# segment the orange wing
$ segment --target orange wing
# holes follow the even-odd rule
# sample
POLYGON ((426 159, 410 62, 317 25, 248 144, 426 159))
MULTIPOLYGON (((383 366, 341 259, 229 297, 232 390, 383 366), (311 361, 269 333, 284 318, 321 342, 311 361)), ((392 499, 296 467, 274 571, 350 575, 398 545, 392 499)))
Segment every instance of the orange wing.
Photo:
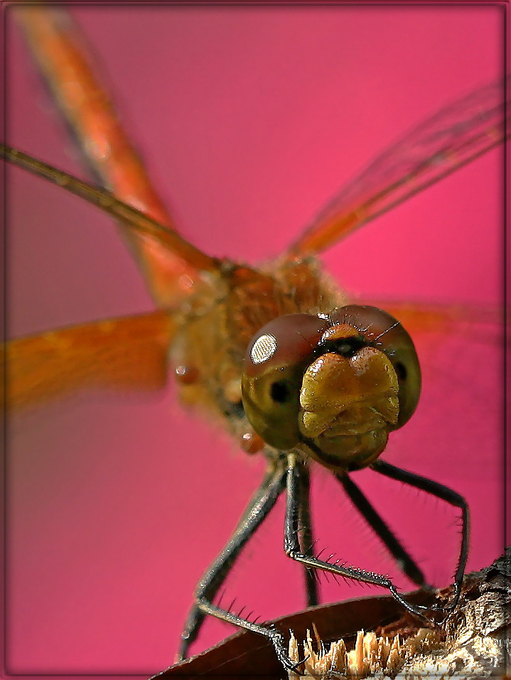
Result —
MULTIPOLYGON (((108 93, 96 75, 98 69, 87 49, 83 38, 66 13, 45 7, 16 8, 16 15, 22 27, 34 57, 64 118, 70 126, 92 171, 115 196, 172 230, 176 229, 173 221, 153 187, 143 163, 124 131, 108 93)), ((141 268, 151 293, 157 305, 163 308, 190 294, 201 262, 184 261, 154 237, 123 230, 124 235, 141 268)))
MULTIPOLYGON (((217 269, 217 261, 198 250, 178 235, 171 219, 153 188, 140 158, 129 142, 110 100, 94 74, 91 59, 79 34, 65 13, 44 7, 19 8, 16 11, 36 60, 63 115, 71 127, 91 168, 112 193, 94 187, 21 153, 2 146, 0 152, 14 163, 59 185, 93 203, 116 218, 140 264, 151 292, 158 306, 168 308, 190 293, 199 270, 217 269)), ((166 384, 168 347, 175 327, 169 315, 164 311, 135 317, 87 324, 12 341, 4 349, 7 407, 18 409, 91 387, 144 390, 161 388, 166 384)))
POLYGON ((116 319, 105 320, 52 331, 11 341, 4 346, 5 402, 9 410, 16 410, 64 396, 69 393, 88 388, 105 388, 127 390, 158 390, 165 386, 167 379, 168 347, 176 325, 166 312, 158 311, 151 313, 116 319))
POLYGON ((509 87, 511 83, 509 79, 485 86, 444 108, 415 128, 374 160, 357 178, 346 185, 325 207, 300 237, 291 245, 289 252, 290 256, 322 252, 353 231, 399 204, 500 144, 510 136, 510 110, 509 87))

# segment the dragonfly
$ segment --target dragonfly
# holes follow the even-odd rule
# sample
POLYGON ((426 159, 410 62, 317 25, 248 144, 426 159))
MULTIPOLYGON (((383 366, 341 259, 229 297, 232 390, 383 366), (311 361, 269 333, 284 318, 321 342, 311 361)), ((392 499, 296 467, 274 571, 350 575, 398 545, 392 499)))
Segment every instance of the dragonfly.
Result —
POLYGON ((218 546, 217 545, 217 547, 218 547, 218 546))

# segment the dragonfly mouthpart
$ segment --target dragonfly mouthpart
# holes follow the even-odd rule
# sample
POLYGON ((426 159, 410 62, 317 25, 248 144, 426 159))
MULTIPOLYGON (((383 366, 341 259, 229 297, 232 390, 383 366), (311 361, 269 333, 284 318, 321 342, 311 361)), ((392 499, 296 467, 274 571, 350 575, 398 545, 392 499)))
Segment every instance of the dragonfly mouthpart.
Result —
POLYGON ((354 465, 363 467, 371 463, 385 448, 389 431, 396 428, 399 414, 399 385, 397 376, 391 362, 383 352, 372 347, 365 347, 347 356, 331 352, 321 355, 305 370, 300 395, 300 431, 304 438, 313 441, 318 450, 334 458, 336 468, 354 465))

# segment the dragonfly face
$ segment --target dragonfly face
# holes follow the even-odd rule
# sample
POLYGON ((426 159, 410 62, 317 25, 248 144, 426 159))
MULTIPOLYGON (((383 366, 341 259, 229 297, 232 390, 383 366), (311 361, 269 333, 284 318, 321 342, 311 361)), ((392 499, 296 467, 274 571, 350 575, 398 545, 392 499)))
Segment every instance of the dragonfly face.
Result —
MULTIPOLYGON (((491 11, 420 10, 325 10, 320 12, 264 11, 168 10, 167 15, 140 9, 106 11, 82 10, 77 14, 107 65, 145 154, 188 236, 208 252, 254 262, 280 252, 324 201, 375 152, 449 99, 499 76, 498 19, 491 11)), ((152 405, 99 403, 53 406, 26 419, 9 441, 12 601, 11 664, 24 670, 157 669, 168 663, 197 579, 225 540, 253 488, 262 461, 232 454, 232 445, 204 424, 180 413, 170 400, 152 405)), ((371 225, 324 256, 330 273, 360 297, 462 301, 499 306, 500 152, 494 152, 371 225)), ((81 321, 151 309, 148 294, 106 217, 40 182, 12 171, 9 222, 10 331, 15 335, 81 321)), ((497 556, 500 536, 499 416, 490 397, 498 387, 498 357, 477 337, 461 352, 455 341, 439 344, 442 357, 456 365, 454 398, 445 372, 433 385, 425 375, 424 397, 418 413, 388 447, 388 460, 449 484, 468 497, 473 516, 470 570, 497 556)), ((42 94, 35 84, 22 47, 16 43, 10 117, 10 142, 60 167, 79 172, 66 155, 64 135, 41 110, 42 94)), ((271 575, 257 575, 247 562, 229 593, 240 602, 265 602, 263 617, 299 606, 300 574, 276 558, 271 575), (289 588, 273 575, 288 568, 289 588)), ((450 579, 442 544, 434 532, 418 541, 408 504, 416 501, 396 487, 381 501, 404 535, 443 584, 450 579)), ((373 541, 371 550, 345 535, 338 517, 343 511, 337 499, 319 534, 325 544, 353 563, 372 569, 380 547, 373 541)), ((276 556, 281 547, 281 517, 277 517, 268 542, 276 556)), ((357 596, 358 589, 328 588, 328 597, 357 596)), ((377 498, 380 489, 368 480, 367 491, 377 498)), ((228 633, 222 626, 212 636, 228 633)))
POLYGON ((367 467, 382 453, 387 443, 389 433, 404 425, 415 411, 420 394, 420 368, 413 342, 407 332, 394 317, 372 306, 349 305, 318 315, 299 313, 278 316, 257 331, 247 349, 243 363, 242 392, 245 412, 254 429, 266 443, 280 450, 301 449, 327 467, 342 473, 367 467))

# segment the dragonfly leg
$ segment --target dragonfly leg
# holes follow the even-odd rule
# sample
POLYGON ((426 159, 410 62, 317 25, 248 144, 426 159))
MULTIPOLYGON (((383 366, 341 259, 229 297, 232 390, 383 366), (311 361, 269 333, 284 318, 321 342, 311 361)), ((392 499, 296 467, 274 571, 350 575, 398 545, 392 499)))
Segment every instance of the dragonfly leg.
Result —
POLYGON ((426 582, 423 572, 406 550, 385 521, 378 513, 360 489, 348 475, 336 475, 336 477, 342 485, 353 504, 377 534, 396 561, 402 571, 412 582, 428 591, 434 591, 433 587, 426 582))
POLYGON ((286 472, 281 463, 271 467, 243 515, 231 538, 221 553, 200 580, 195 593, 196 604, 192 609, 185 625, 178 657, 180 659, 186 658, 189 646, 196 638, 204 618, 208 614, 227 622, 262 635, 271 640, 279 659, 286 669, 293 669, 297 666, 287 656, 284 637, 276 628, 268 627, 250 622, 231 612, 214 605, 212 601, 243 548, 272 509, 284 489, 286 472))
POLYGON ((339 560, 332 562, 321 560, 311 555, 304 554, 300 547, 298 536, 299 525, 301 476, 303 472, 303 464, 299 463, 294 454, 289 454, 288 458, 286 486, 287 490, 286 513, 284 532, 284 548, 288 556, 310 568, 319 569, 348 578, 382 587, 388 589, 395 598, 406 610, 428 623, 430 623, 422 611, 423 607, 416 606, 406 601, 399 593, 391 580, 384 575, 341 564, 339 560))
MULTIPOLYGON (((308 466, 304 466, 301 477, 299 516, 299 521, 302 551, 306 554, 312 554, 313 546, 313 537, 310 510, 310 474, 308 466)), ((315 571, 304 565, 304 575, 307 606, 313 606, 317 605, 319 601, 318 590, 318 583, 315 571)))
MULTIPOLYGON (((402 469, 383 461, 379 460, 372 464, 372 469, 388 477, 415 487, 438 498, 461 510, 462 527, 461 532, 461 541, 457 567, 454 575, 453 594, 450 603, 441 609, 449 613, 456 608, 461 592, 461 586, 468 556, 469 536, 469 509, 466 500, 459 494, 452 489, 430 479, 402 469)), ((437 606, 430 609, 437 609, 437 606)))

